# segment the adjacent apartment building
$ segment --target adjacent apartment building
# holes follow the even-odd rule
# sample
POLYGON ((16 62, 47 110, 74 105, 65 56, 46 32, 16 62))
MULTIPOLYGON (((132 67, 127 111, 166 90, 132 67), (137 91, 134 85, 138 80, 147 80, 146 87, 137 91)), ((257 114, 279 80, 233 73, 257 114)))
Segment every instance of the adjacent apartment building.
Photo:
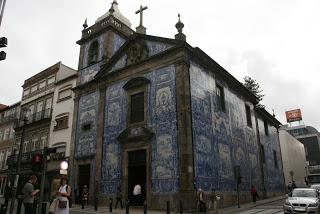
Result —
POLYGON ((12 152, 12 146, 14 143, 14 138, 15 134, 14 128, 19 117, 20 113, 20 102, 19 102, 9 106, 6 106, 0 110, 0 196, 4 196, 4 190, 6 185, 9 181, 8 176, 10 173, 8 169, 7 162, 7 158, 12 152))
POLYGON ((287 132, 286 130, 280 129, 279 133, 281 149, 284 175, 286 186, 288 186, 289 182, 291 182, 295 181, 296 185, 299 187, 305 187, 306 185, 305 180, 307 176, 307 165, 305 152, 305 148, 303 144, 287 132))
MULTIPOLYGON (((70 145, 73 107, 73 96, 72 89, 76 83, 77 72, 59 62, 55 64, 24 81, 22 98, 20 119, 15 129, 16 136, 14 149, 18 149, 21 142, 23 142, 23 152, 21 169, 24 176, 20 181, 22 184, 30 173, 34 173, 32 169, 32 158, 34 154, 43 154, 45 147, 53 147, 57 148, 57 153, 51 154, 47 167, 46 188, 50 191, 51 188, 55 188, 57 181, 56 179, 59 175, 60 161, 68 158, 70 145)), ((11 159, 12 173, 15 173, 14 170, 16 162, 12 155, 11 159)))

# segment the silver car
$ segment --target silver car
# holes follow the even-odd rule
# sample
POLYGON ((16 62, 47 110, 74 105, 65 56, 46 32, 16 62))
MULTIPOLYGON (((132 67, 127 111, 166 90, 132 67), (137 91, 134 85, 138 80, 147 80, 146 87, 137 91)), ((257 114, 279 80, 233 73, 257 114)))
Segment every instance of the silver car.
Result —
POLYGON ((310 187, 310 188, 315 189, 320 193, 320 184, 312 184, 310 187))
POLYGON ((290 195, 286 200, 283 206, 284 212, 285 214, 292 213, 297 213, 316 214, 320 214, 320 209, 319 194, 317 190, 309 188, 295 188, 290 195))

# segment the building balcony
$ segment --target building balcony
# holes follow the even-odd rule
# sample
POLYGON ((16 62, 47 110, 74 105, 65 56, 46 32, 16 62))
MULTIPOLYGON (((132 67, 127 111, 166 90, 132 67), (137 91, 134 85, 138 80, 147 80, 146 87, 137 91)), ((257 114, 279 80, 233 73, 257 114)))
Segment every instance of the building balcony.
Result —
POLYGON ((18 120, 18 118, 16 114, 11 114, 13 115, 5 116, 7 117, 0 118, 0 124, 10 122, 14 122, 18 120))
MULTIPOLYGON (((34 113, 35 114, 28 115, 27 120, 28 118, 27 124, 29 124, 40 121, 45 120, 51 119, 52 115, 52 108, 48 108, 50 109, 46 109, 42 111, 34 113)), ((24 125, 24 121, 23 118, 20 118, 19 123, 18 121, 17 127, 21 127, 24 125)))

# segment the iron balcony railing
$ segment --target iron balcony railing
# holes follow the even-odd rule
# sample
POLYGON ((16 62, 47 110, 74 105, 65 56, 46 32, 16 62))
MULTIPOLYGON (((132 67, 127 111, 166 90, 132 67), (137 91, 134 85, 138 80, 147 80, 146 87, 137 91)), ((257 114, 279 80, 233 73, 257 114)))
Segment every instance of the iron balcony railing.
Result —
MULTIPOLYGON (((47 109, 37 112, 33 114, 28 115, 27 120, 28 118, 27 124, 28 124, 39 121, 45 119, 51 119, 52 115, 52 108, 48 108, 50 109, 47 109)), ((24 125, 24 122, 22 117, 19 121, 18 126, 20 127, 24 125)))
POLYGON ((0 118, 0 123, 4 123, 17 120, 18 118, 16 114, 14 114, 4 117, 0 118))

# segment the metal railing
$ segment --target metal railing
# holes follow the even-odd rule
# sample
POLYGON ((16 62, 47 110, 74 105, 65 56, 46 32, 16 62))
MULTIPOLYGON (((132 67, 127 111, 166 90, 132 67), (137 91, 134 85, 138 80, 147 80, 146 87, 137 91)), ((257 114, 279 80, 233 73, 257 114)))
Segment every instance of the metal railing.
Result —
POLYGON ((17 120, 18 118, 19 117, 15 114, 11 114, 13 115, 5 116, 7 117, 0 118, 0 123, 3 123, 17 120))
MULTIPOLYGON (((27 124, 28 124, 39 121, 45 119, 51 119, 52 115, 52 108, 48 108, 50 109, 46 109, 32 114, 27 116, 28 121, 27 124)), ((22 118, 20 118, 18 125, 20 127, 24 125, 24 122, 22 118)))

